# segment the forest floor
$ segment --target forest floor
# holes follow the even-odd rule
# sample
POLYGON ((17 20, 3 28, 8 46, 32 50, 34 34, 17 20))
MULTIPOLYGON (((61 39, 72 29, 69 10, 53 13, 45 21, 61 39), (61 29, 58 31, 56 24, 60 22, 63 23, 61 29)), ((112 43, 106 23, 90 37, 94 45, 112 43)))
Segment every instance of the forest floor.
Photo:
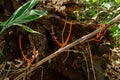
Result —
MULTIPOLYGON (((14 79, 25 71, 28 71, 32 68, 26 69, 27 63, 22 56, 21 51, 19 45, 19 40, 20 36, 22 36, 21 41, 22 49, 25 54, 30 59, 33 54, 33 45, 35 46, 37 55, 36 59, 33 64, 35 65, 38 62, 49 55, 50 55, 62 47, 56 43, 56 39, 61 43, 65 42, 70 32, 70 26, 72 25, 71 33, 70 38, 68 44, 72 43, 73 42, 81 37, 90 33, 98 28, 99 28, 100 24, 93 20, 86 20, 80 21, 75 19, 73 20, 70 15, 76 8, 76 7, 81 8, 85 6, 79 6, 75 4, 70 3, 64 5, 72 5, 72 7, 67 7, 65 11, 61 12, 56 12, 55 9, 43 7, 43 6, 42 2, 35 7, 37 9, 42 9, 48 12, 48 16, 44 17, 33 22, 28 23, 24 24, 35 30, 41 33, 42 34, 32 34, 27 32, 21 28, 16 26, 14 26, 0 34, 0 50, 1 48, 4 54, 0 59, 0 80, 14 80, 14 79), (72 24, 69 23, 72 21, 72 24)), ((44 63, 39 66, 38 68, 31 72, 27 75, 22 75, 24 78, 19 80, 120 80, 120 67, 119 63, 117 63, 118 58, 120 58, 120 47, 115 48, 109 44, 114 41, 113 38, 108 34, 110 33, 108 30, 106 34, 105 34, 103 39, 99 41, 91 40, 79 44, 71 48, 66 50, 52 59, 51 59, 44 63)), ((3 0, 0 3, 0 21, 3 21, 7 19, 21 4, 26 3, 22 0, 18 1, 20 2, 15 3, 15 1, 11 0, 9 0, 6 2, 3 0), (7 5, 2 5, 5 4, 7 5)), ((95 38, 96 36, 92 37, 95 38)))

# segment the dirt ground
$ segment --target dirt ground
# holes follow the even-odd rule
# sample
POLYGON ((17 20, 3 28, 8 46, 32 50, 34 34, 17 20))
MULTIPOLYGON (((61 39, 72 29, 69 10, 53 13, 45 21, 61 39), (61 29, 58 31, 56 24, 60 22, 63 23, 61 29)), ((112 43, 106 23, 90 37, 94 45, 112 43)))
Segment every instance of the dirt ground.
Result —
MULTIPOLYGON (((32 58, 30 57, 33 53, 33 45, 34 45, 38 53, 38 55, 36 59, 33 64, 34 64, 51 54, 59 49, 60 47, 54 40, 52 34, 51 36, 53 26, 55 35, 59 42, 65 41, 65 40, 69 33, 70 24, 66 22, 73 21, 72 30, 72 32, 68 44, 89 33, 95 30, 99 27, 99 25, 96 21, 92 20, 87 20, 79 21, 70 17, 71 13, 77 8, 75 7, 82 8, 85 6, 79 6, 71 3, 72 7, 69 7, 69 4, 66 3, 65 5, 68 6, 65 11, 61 12, 54 11, 56 10, 52 8, 48 8, 44 7, 42 3, 40 3, 34 8, 38 9, 47 10, 48 16, 44 17, 33 22, 27 23, 24 24, 28 26, 34 30, 35 30, 41 33, 42 34, 32 34, 27 32, 21 28, 17 26, 14 26, 0 34, 0 50, 1 48, 4 54, 0 59, 0 64, 3 64, 4 67, 1 68, 0 75, 0 80, 14 80, 18 75, 22 73, 23 69, 27 66, 27 62, 23 59, 19 46, 19 35, 23 36, 22 37, 22 46, 24 53, 29 57, 27 58, 32 58), (64 33, 62 37, 63 29, 64 28, 65 28, 64 33), (71 8, 75 8, 73 9, 71 11, 71 8), (67 20, 66 18, 67 15, 67 20)), ((105 76, 106 64, 109 63, 109 58, 112 53, 111 49, 114 48, 108 44, 108 43, 112 41, 112 39, 109 35, 108 36, 109 32, 107 32, 103 39, 99 42, 94 41, 90 41, 73 47, 68 50, 67 50, 56 57, 43 64, 38 68, 34 71, 27 75, 26 76, 24 80, 96 80, 110 80, 105 76)), ((18 2, 17 2, 13 0, 1 0, 0 3, 0 21, 4 21, 5 20, 20 6, 24 3, 27 1, 22 0, 18 0, 18 2)))

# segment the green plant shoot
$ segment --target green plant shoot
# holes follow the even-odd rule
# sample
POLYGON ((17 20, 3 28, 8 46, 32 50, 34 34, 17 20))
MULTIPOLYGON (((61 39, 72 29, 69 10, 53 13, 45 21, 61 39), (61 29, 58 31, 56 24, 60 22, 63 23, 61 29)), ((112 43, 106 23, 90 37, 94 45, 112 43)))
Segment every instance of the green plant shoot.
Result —
POLYGON ((24 25, 21 24, 24 23, 25 23, 33 21, 47 15, 47 13, 41 10, 31 9, 40 1, 38 0, 31 0, 29 1, 16 10, 11 17, 4 22, 0 22, 0 26, 2 26, 2 29, 0 33, 1 33, 9 28, 13 25, 16 25, 21 27, 25 30, 31 33, 40 33, 36 31, 35 31, 28 27, 24 25))

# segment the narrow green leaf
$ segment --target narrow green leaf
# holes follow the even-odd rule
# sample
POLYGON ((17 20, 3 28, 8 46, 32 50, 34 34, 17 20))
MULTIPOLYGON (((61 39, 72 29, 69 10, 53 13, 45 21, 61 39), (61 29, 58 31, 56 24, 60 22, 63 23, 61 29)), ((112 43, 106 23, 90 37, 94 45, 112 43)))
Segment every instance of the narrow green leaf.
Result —
POLYGON ((26 11, 28 11, 27 7, 28 8, 30 4, 30 1, 26 3, 15 11, 11 17, 6 21, 5 22, 5 23, 4 27, 11 26, 14 22, 14 20, 22 15, 24 15, 26 11))
POLYGON ((2 57, 3 56, 3 52, 0 48, 0 57, 2 57))
POLYGON ((35 6, 37 4, 39 4, 37 3, 41 0, 31 0, 30 8, 31 6, 31 8, 35 6))
POLYGON ((24 17, 25 14, 27 14, 27 12, 31 10, 39 1, 40 0, 32 0, 30 1, 29 1, 15 11, 11 17, 6 21, 5 22, 5 26, 9 25, 10 27, 14 22, 14 20, 19 19, 21 16, 21 18, 24 17))
POLYGON ((10 27, 11 26, 4 26, 3 24, 2 30, 0 32, 1 33, 10 27))
POLYGON ((29 15, 31 16, 28 16, 21 20, 16 22, 17 23, 21 24, 22 23, 30 22, 35 20, 40 18, 38 17, 40 16, 33 15, 29 15))
POLYGON ((12 17, 15 19, 19 17, 21 17, 21 15, 23 15, 27 13, 30 9, 29 10, 30 2, 31 1, 28 2, 16 10, 12 17))
POLYGON ((15 10, 15 13, 13 15, 14 19, 21 17, 26 17, 24 15, 30 11, 39 1, 40 0, 32 0, 30 1, 29 1, 19 8, 18 8, 16 12, 15 10))
POLYGON ((11 17, 2 24, 0 26, 4 26, 3 27, 1 31, 2 32, 9 28, 10 27, 15 23, 17 23, 17 21, 19 21, 25 17, 25 15, 27 15, 32 8, 40 1, 38 0, 31 0, 29 1, 15 11, 11 17))
POLYGON ((30 1, 28 2, 16 10, 10 18, 4 22, 3 29, 0 31, 2 32, 6 30, 8 28, 13 25, 15 19, 19 17, 24 14, 25 14, 26 9, 29 7, 30 3, 30 1))
POLYGON ((0 22, 0 26, 3 26, 3 22, 0 22))
POLYGON ((13 24, 21 27, 28 32, 33 33, 40 34, 42 34, 38 32, 34 30, 33 30, 27 26, 20 24, 13 24))
POLYGON ((38 15, 42 17, 43 16, 47 16, 47 13, 41 10, 33 9, 35 10, 31 10, 29 14, 32 15, 38 15))
POLYGON ((46 13, 41 10, 32 10, 29 12, 30 13, 26 15, 23 19, 16 21, 16 23, 24 23, 32 21, 40 18, 47 15, 46 13))

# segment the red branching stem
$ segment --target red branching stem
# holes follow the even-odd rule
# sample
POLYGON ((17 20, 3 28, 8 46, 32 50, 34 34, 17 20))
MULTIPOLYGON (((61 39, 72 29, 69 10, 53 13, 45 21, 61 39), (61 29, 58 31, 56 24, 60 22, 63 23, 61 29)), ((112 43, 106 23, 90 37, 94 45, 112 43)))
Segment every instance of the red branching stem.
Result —
POLYGON ((70 23, 70 28, 68 36, 66 39, 66 40, 62 45, 62 47, 66 46, 70 38, 72 30, 72 20, 70 23))
POLYGON ((57 39, 54 34, 55 34, 55 33, 52 25, 52 36, 55 42, 60 46, 62 46, 62 45, 57 39))
POLYGON ((31 60, 27 58, 23 51, 22 50, 22 45, 21 41, 22 37, 23 36, 19 35, 19 47, 22 55, 24 59, 28 62, 28 66, 26 67, 30 67, 36 58, 36 50, 34 46, 33 53, 34 55, 32 59, 31 60))
POLYGON ((70 23, 70 28, 69 33, 67 37, 65 42, 61 43, 58 41, 54 34, 55 34, 53 27, 52 25, 52 36, 54 40, 57 44, 63 48, 65 46, 66 46, 70 38, 72 30, 72 20, 70 23))
POLYGON ((20 34, 19 36, 19 44, 20 50, 24 59, 29 63, 30 63, 30 60, 28 59, 27 58, 22 50, 22 46, 21 41, 22 36, 20 34))
POLYGON ((100 42, 103 38, 106 32, 106 28, 103 32, 103 29, 105 25, 103 22, 101 25, 100 23, 100 31, 97 33, 95 38, 90 39, 90 41, 93 41, 100 42))
POLYGON ((100 23, 100 30, 96 36, 96 38, 99 38, 102 32, 103 27, 105 26, 103 22, 101 25, 100 23))
POLYGON ((33 52, 34 56, 33 55, 31 62, 30 60, 30 64, 29 62, 27 67, 29 68, 35 60, 36 58, 36 53, 37 55, 36 50, 34 46, 33 52))

